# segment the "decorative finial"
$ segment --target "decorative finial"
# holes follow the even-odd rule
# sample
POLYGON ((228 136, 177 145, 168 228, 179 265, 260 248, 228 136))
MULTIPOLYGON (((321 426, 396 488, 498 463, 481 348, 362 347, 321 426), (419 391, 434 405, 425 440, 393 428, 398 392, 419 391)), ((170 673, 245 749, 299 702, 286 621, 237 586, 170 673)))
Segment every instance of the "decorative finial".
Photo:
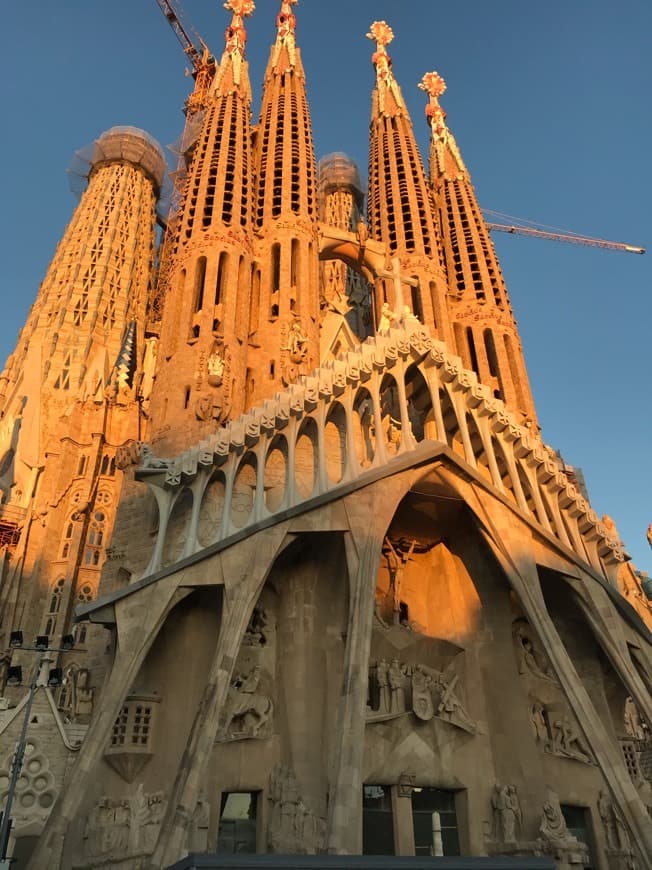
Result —
POLYGON ((296 18, 292 11, 292 7, 298 3, 298 0, 282 0, 280 11, 276 19, 277 29, 277 37, 274 49, 272 68, 279 73, 279 65, 283 49, 287 49, 287 55, 290 68, 294 68, 296 64, 296 41, 295 37, 296 29, 296 18))
POLYGON ((446 91, 447 87, 443 78, 435 71, 425 74, 418 86, 422 90, 426 92, 431 97, 435 99, 439 98, 446 91))
POLYGON ((461 173, 466 173, 466 169, 454 139, 446 126, 446 114, 439 102, 439 98, 447 89, 446 82, 438 72, 432 71, 424 75, 418 87, 429 95, 429 103, 426 107, 425 111, 432 134, 432 140, 434 147, 434 163, 440 176, 446 173, 445 152, 447 148, 453 156, 461 173))
POLYGON ((372 23, 369 33, 365 36, 371 40, 376 42, 379 49, 387 46, 394 40, 394 34, 392 28, 384 21, 376 21, 372 23))
POLYGON ((250 16, 255 10, 255 5, 254 0, 227 0, 224 4, 224 9, 231 11, 236 15, 243 17, 250 16))
POLYGON ((386 48, 394 39, 393 29, 384 21, 374 21, 366 37, 376 43, 376 51, 372 56, 372 61, 376 69, 379 107, 380 114, 385 114, 387 106, 386 99, 388 91, 392 94, 398 108, 403 108, 403 100, 397 83, 394 78, 392 71, 392 62, 386 48))
POLYGON ((232 12, 233 16, 230 24, 225 31, 225 49, 223 59, 214 80, 214 88, 218 88, 224 78, 227 64, 229 60, 233 73, 233 81, 236 86, 240 86, 242 68, 244 60, 247 36, 243 18, 250 16, 255 10, 255 0, 227 0, 223 5, 226 10, 232 12))

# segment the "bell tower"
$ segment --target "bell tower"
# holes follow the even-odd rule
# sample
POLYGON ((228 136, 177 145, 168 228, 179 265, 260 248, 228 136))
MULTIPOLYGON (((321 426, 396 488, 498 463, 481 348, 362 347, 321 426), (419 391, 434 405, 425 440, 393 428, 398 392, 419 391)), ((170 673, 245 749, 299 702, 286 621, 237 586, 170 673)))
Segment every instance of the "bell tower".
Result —
POLYGON ((252 258, 251 225, 251 91, 245 53, 246 35, 244 20, 255 10, 253 0, 229 0, 224 6, 232 12, 232 20, 226 31, 225 48, 209 92, 201 130, 191 160, 180 208, 176 240, 172 248, 168 295, 162 321, 156 396, 152 411, 153 423, 152 440, 162 452, 185 446, 243 411, 247 345, 247 330, 252 258))
POLYGON ((373 238, 386 244, 391 256, 400 261, 400 274, 410 277, 410 283, 401 286, 402 299, 397 298, 398 282, 384 281, 376 288, 376 312, 380 312, 386 301, 399 317, 403 312, 395 310, 404 304, 442 340, 449 341, 450 335, 445 297, 446 283, 442 250, 431 192, 416 141, 412 124, 401 90, 394 76, 391 58, 386 48, 395 38, 391 28, 385 21, 375 21, 366 36, 377 44, 372 58, 376 73, 376 86, 373 93, 370 138, 368 210, 369 233, 373 238))
POLYGON ((519 336, 501 269, 468 172, 454 137, 446 125, 446 115, 438 100, 447 88, 445 82, 435 71, 424 75, 419 87, 430 96, 426 114, 431 129, 430 176, 435 202, 440 217, 448 282, 448 307, 453 329, 454 347, 468 368, 476 372, 481 382, 491 387, 495 396, 503 399, 510 409, 521 413, 522 418, 536 424, 536 415, 519 336))
POLYGON ((250 406, 271 395, 319 364, 319 274, 317 174, 305 77, 300 51, 296 43, 296 17, 292 11, 298 0, 283 0, 276 22, 277 33, 265 74, 260 120, 255 136, 255 160, 254 229, 257 237, 250 316, 250 356, 247 401, 250 406))

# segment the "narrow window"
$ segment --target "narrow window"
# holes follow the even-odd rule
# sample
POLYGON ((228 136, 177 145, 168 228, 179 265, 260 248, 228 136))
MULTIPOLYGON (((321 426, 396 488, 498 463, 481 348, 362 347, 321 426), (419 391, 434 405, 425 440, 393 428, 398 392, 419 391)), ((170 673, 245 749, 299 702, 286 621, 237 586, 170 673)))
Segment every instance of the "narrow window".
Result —
POLYGON ((585 844, 589 851, 589 861, 588 865, 584 865, 587 870, 591 870, 595 866, 594 861, 594 850, 593 834, 590 821, 590 813, 588 808, 579 806, 569 805, 561 805, 561 810, 568 829, 571 835, 575 836, 580 842, 585 844))
POLYGON ((293 238, 291 245, 291 285, 294 289, 297 285, 299 258, 299 241, 293 238))
POLYGON ((216 282, 215 297, 215 305, 219 305, 222 300, 222 296, 226 272, 228 255, 223 251, 219 256, 216 282))
POLYGON ((281 249, 280 244, 276 243, 272 247, 271 255, 272 267, 271 286, 272 292, 278 292, 280 289, 280 275, 281 253, 281 249))
POLYGON ((206 272, 206 257, 200 257, 197 263, 195 277, 194 303, 193 312, 196 313, 202 310, 203 306, 204 289, 206 272))
POLYGON ((190 387, 185 388, 184 397, 184 406, 183 404, 184 409, 188 409, 190 404, 191 391, 190 387))
POLYGON ((479 370, 473 331, 471 327, 466 327, 466 335, 468 344, 469 356, 472 370, 477 374, 479 374, 479 370))
POLYGON ((254 264, 252 267, 252 292, 250 310, 250 314, 249 333, 252 334, 258 329, 258 325, 260 305, 261 279, 261 273, 259 268, 254 264))
POLYGON ((484 340, 489 369, 491 376, 499 378, 499 366, 493 334, 490 329, 484 329, 484 340))
POLYGON ((418 285, 411 287, 412 312, 423 324, 423 311, 420 288, 418 285))
POLYGON ((87 457, 88 456, 84 455, 80 457, 78 465, 77 476, 83 476, 85 472, 87 464, 87 457))

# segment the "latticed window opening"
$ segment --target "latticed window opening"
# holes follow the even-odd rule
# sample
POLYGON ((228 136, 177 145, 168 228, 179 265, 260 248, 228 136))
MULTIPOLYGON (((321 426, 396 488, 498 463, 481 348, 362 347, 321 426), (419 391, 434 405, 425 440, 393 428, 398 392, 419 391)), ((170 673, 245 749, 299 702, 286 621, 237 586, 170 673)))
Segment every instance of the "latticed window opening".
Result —
POLYGON ((71 355, 69 352, 65 358, 63 366, 60 374, 57 378, 54 384, 54 389, 68 390, 70 386, 71 359, 71 355))
POLYGON ((128 696, 115 721, 112 731, 108 752, 133 752, 142 753, 151 751, 155 714, 159 698, 155 696, 128 696))

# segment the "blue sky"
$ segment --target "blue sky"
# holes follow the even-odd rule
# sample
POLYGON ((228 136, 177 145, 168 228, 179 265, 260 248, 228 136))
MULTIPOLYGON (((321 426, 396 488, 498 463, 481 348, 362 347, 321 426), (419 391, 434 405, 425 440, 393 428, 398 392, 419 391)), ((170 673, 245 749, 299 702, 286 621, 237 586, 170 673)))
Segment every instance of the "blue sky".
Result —
MULTIPOLYGON (((364 37, 373 19, 387 19, 397 36, 389 50, 424 152, 427 144, 423 94, 415 88, 423 73, 436 68, 449 84, 442 101, 484 207, 594 236, 652 247, 650 142, 652 135, 650 107, 652 4, 645 0, 550 0, 542 4, 512 0, 440 2, 433 0, 303 0, 297 8, 299 41, 304 55, 318 155, 346 150, 366 173, 372 46, 364 37)), ((0 358, 10 353, 45 270, 74 207, 65 172, 73 154, 113 124, 140 125, 166 146, 179 136, 182 126, 181 106, 189 88, 182 51, 154 0, 22 0, 4 5, 0 67, 0 98, 5 119, 0 144, 0 165, 5 166, 3 206, 0 210, 0 358)), ((643 257, 495 234, 495 239, 519 325, 544 438, 584 471, 595 511, 611 514, 638 568, 652 570, 652 557, 644 535, 652 516, 650 492, 652 483, 650 353, 652 252, 643 257)), ((250 22, 248 51, 256 108, 279 0, 260 0, 250 22)), ((184 17, 219 54, 228 17, 217 0, 183 0, 184 17)))

